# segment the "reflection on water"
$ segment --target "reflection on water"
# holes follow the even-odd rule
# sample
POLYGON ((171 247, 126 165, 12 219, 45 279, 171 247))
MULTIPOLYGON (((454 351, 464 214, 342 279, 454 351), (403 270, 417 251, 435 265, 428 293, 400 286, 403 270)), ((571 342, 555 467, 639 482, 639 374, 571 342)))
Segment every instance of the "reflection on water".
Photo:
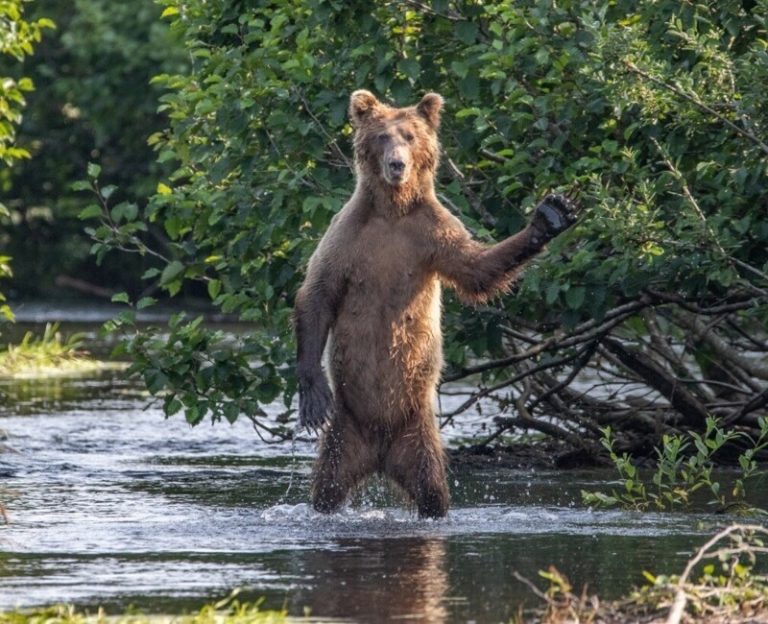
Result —
POLYGON ((302 565, 318 574, 311 587, 293 592, 288 601, 292 612, 299 612, 306 607, 314 614, 357 619, 368 622, 407 618, 419 622, 440 623, 448 619, 447 600, 450 588, 446 556, 446 539, 438 537, 409 537, 396 540, 366 539, 343 539, 337 544, 342 551, 312 550, 303 557, 302 565))
POLYGON ((246 600, 265 596, 267 607, 288 607, 291 613, 374 622, 405 618, 421 622, 508 621, 522 605, 536 602, 523 585, 513 579, 514 570, 536 581, 538 571, 554 564, 579 588, 583 583, 611 598, 642 581, 641 570, 677 571, 701 536, 712 530, 712 517, 596 512, 579 507, 579 491, 604 477, 594 472, 551 473, 513 470, 455 471, 451 477, 453 508, 445 521, 420 520, 401 505, 399 498, 378 485, 362 493, 360 503, 336 516, 319 516, 306 505, 312 444, 297 443, 293 457, 288 447, 262 444, 246 422, 189 428, 180 417, 165 421, 157 408, 145 409, 146 398, 135 386, 109 372, 93 378, 56 381, 54 387, 17 384, 0 387, 12 399, 0 404, 0 427, 6 431, 11 450, 0 455, 1 495, 12 522, 0 529, 0 608, 65 601, 114 609, 134 604, 149 612, 188 610, 240 587, 246 600))

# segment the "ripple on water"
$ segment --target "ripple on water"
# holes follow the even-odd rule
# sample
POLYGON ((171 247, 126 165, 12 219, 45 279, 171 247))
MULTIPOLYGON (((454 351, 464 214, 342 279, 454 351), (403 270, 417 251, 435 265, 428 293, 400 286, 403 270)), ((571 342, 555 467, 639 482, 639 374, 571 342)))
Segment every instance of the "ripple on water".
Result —
MULTIPOLYGON (((484 534, 530 535, 551 534, 607 536, 641 536, 646 537, 680 535, 705 534, 706 530, 693 528, 691 514, 661 514, 618 511, 602 511, 580 508, 521 506, 472 506, 452 508, 445 519, 419 519, 415 513, 402 508, 345 507, 339 513, 328 515, 315 512, 308 503, 274 505, 262 510, 259 517, 268 531, 270 526, 277 528, 282 534, 295 534, 348 537, 352 535, 363 538, 422 536, 468 536, 484 534)), ((697 518, 705 525, 715 518, 702 515, 697 518)))

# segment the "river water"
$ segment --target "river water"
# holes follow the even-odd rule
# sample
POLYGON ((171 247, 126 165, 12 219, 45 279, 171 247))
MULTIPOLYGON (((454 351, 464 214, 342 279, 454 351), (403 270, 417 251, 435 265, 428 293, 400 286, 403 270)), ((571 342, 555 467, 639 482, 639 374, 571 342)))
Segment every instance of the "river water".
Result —
POLYGON ((451 472, 452 508, 447 520, 419 520, 384 483, 372 482, 343 513, 328 517, 315 514, 308 505, 308 477, 315 449, 312 441, 275 445, 262 442, 247 422, 189 427, 180 416, 165 420, 139 388, 116 371, 83 378, 16 382, 1 385, 0 424, 6 438, 0 458, 0 497, 10 520, 0 528, 0 609, 67 602, 93 609, 103 605, 110 614, 132 605, 147 613, 179 613, 222 598, 238 587, 244 599, 265 598, 265 608, 287 608, 291 614, 372 623, 404 618, 420 622, 507 622, 521 608, 538 604, 528 589, 512 575, 517 572, 544 587, 538 572, 554 564, 578 589, 585 583, 604 598, 617 597, 642 581, 642 571, 678 573, 694 548, 722 522, 707 515, 636 513, 588 510, 580 502, 580 489, 602 487, 611 473, 456 468, 451 472))

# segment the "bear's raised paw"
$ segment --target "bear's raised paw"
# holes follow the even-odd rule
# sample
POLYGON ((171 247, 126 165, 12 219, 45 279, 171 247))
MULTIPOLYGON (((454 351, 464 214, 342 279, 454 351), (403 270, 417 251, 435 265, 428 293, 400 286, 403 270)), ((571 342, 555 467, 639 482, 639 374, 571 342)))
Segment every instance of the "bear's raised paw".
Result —
POLYGON ((575 203, 565 195, 559 194, 551 194, 546 196, 536 208, 532 222, 532 225, 538 229, 546 240, 550 240, 573 225, 577 220, 577 207, 575 203))

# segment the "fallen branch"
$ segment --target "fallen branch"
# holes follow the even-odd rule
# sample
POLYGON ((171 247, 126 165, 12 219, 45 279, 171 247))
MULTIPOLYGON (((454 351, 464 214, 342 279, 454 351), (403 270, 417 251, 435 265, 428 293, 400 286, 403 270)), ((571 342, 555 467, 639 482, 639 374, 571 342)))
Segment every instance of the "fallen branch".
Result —
POLYGON ((640 351, 627 347, 617 340, 612 338, 605 338, 601 343, 610 351, 628 368, 636 373, 650 386, 667 398, 672 406, 683 416, 683 423, 693 427, 703 427, 709 414, 706 409, 686 388, 647 355, 640 351))

